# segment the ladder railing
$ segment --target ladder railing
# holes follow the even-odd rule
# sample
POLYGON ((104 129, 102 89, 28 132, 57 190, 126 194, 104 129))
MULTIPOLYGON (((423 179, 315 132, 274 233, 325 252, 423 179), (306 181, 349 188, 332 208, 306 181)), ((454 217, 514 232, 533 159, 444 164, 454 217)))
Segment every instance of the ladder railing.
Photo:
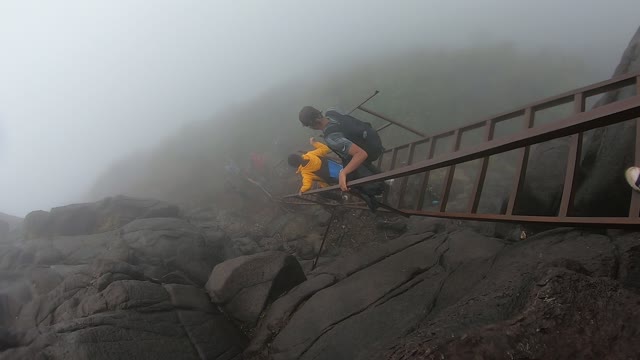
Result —
MULTIPOLYGON (((377 162, 383 173, 348 182, 351 187, 373 182, 400 178, 391 192, 394 201, 391 205, 408 214, 474 220, 548 223, 574 225, 592 225, 613 226, 640 225, 640 194, 632 192, 628 217, 582 217, 570 216, 575 193, 576 174, 581 157, 583 132, 633 119, 640 118, 640 74, 632 73, 568 92, 526 105, 518 109, 487 118, 478 122, 430 136, 359 105, 355 108, 371 114, 423 137, 421 139, 386 150, 377 162), (562 195, 557 216, 537 216, 514 213, 519 195, 523 188, 531 146, 547 141, 569 136, 569 148, 562 195), (515 177, 508 198, 506 209, 503 213, 478 213, 480 201, 485 184, 491 156, 504 153, 513 150, 518 150, 515 177), (478 159, 477 172, 472 184, 468 203, 463 211, 447 212, 456 166, 478 159), (634 96, 585 111, 587 100, 610 91, 619 89, 634 85, 636 92, 634 96), (535 126, 536 113, 564 105, 571 105, 572 114, 554 122, 535 126), (442 190, 436 200, 429 204, 425 197, 430 188, 430 172, 446 168, 442 190), (508 135, 496 135, 496 126, 506 121, 520 119, 522 123, 522 130, 508 135), (482 143, 473 147, 461 147, 462 140, 472 131, 482 131, 482 143), (436 155, 436 147, 445 139, 451 141, 450 151, 436 155), (413 191, 418 186, 417 198, 411 198, 407 191, 410 186, 413 191), (438 209, 428 209, 435 204, 438 209)), ((640 163, 640 124, 636 124, 635 150, 636 164, 640 163)), ((305 196, 338 189, 337 185, 322 189, 305 192, 305 196)), ((385 194, 385 201, 389 199, 390 194, 385 194)))

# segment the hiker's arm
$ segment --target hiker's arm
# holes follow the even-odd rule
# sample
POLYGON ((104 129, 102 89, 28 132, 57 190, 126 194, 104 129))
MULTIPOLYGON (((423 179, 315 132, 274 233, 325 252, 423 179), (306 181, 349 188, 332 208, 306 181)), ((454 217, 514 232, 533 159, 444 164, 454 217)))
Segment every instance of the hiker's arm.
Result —
POLYGON ((310 143, 315 147, 315 150, 311 151, 310 153, 315 155, 319 157, 323 157, 325 156, 331 151, 329 147, 324 144, 319 142, 314 141, 310 143))
POLYGON ((344 191, 348 191, 346 180, 347 176, 354 171, 367 159, 368 155, 362 148, 355 144, 351 144, 348 153, 351 157, 351 159, 347 165, 342 170, 339 175, 339 180, 340 188, 344 191))
POLYGON ((313 174, 308 173, 306 172, 302 172, 302 185, 299 191, 300 194, 310 190, 313 184, 313 174))

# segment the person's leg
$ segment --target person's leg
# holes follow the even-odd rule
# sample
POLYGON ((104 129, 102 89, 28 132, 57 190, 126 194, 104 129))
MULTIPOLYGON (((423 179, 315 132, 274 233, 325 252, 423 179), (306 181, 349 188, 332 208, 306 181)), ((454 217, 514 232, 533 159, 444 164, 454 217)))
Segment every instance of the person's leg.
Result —
POLYGON ((330 191, 332 192, 323 192, 319 193, 320 196, 330 200, 339 201, 343 200, 342 199, 341 195, 338 193, 334 191, 330 191))
MULTIPOLYGON (((369 162, 365 162, 352 173, 348 178, 350 181, 381 173, 379 169, 369 162)), ((384 193, 386 189, 385 183, 382 181, 370 183, 356 187, 366 193, 372 196, 376 196, 380 195, 384 193)))
POLYGON ((636 191, 640 191, 640 167, 634 166, 629 168, 628 168, 625 173, 625 177, 628 183, 631 187, 632 189, 636 191))

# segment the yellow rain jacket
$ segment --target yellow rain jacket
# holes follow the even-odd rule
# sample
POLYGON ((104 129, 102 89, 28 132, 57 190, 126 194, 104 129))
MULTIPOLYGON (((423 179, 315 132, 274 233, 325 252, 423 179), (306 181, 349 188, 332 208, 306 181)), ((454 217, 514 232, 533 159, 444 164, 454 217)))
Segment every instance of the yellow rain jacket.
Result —
POLYGON ((331 150, 324 144, 319 142, 315 142, 312 144, 316 149, 303 154, 302 158, 309 161, 306 165, 300 165, 296 173, 300 173, 302 177, 302 185, 299 192, 305 192, 311 189, 314 181, 317 181, 320 187, 325 187, 329 185, 314 173, 321 169, 321 158, 328 154, 331 150))

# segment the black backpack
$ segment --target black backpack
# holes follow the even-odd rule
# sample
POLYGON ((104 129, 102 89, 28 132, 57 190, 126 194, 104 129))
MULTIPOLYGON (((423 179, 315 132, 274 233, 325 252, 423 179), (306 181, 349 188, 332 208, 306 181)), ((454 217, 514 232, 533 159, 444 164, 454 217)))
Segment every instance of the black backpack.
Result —
POLYGON ((349 115, 341 114, 333 109, 326 112, 325 116, 337 122, 339 124, 330 126, 324 132, 325 137, 331 133, 340 132, 348 139, 364 150, 368 154, 367 161, 371 162, 377 160, 384 151, 384 147, 377 131, 372 127, 370 123, 359 120, 349 115))

